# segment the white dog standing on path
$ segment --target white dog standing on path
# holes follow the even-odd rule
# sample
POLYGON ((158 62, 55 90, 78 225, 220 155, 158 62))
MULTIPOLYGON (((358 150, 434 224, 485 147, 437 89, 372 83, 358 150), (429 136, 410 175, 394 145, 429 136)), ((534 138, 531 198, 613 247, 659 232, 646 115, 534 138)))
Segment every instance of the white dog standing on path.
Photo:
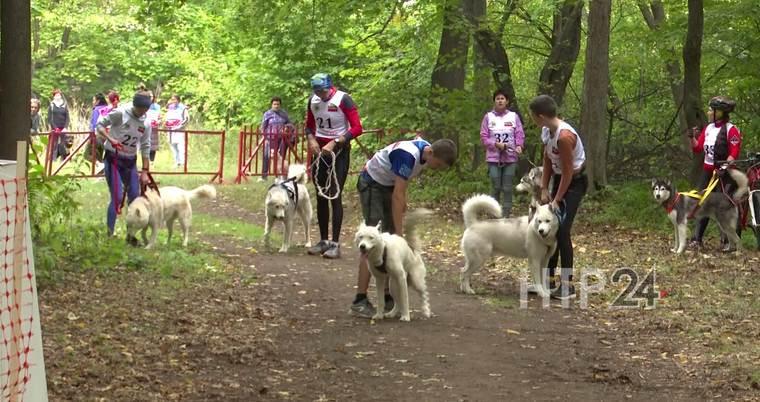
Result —
POLYGON ((293 229, 293 224, 297 214, 304 225, 305 237, 305 247, 311 247, 310 234, 310 224, 312 216, 312 207, 309 194, 305 185, 307 180, 306 166, 299 164, 289 166, 288 175, 289 179, 284 181, 278 180, 268 189, 265 201, 266 220, 265 225, 265 245, 269 248, 271 231, 275 221, 283 221, 284 225, 283 241, 279 252, 287 252, 290 246, 293 229))
POLYGON ((404 226, 405 238, 393 234, 381 232, 381 221, 375 226, 367 226, 362 222, 355 236, 355 240, 358 250, 367 257, 369 267, 376 284, 377 296, 377 307, 374 320, 399 316, 401 321, 410 321, 408 285, 412 287, 420 294, 422 301, 422 312, 425 317, 431 317, 428 292, 425 279, 426 273, 426 268, 422 259, 416 229, 417 224, 422 217, 430 215, 431 211, 423 209, 418 209, 406 215, 404 226), (384 314, 385 304, 385 284, 390 277, 390 292, 395 302, 393 309, 389 312, 384 314))
POLYGON ((549 260, 556 250, 556 235, 559 228, 559 219, 547 204, 538 206, 532 216, 505 219, 501 218, 501 208, 498 202, 490 196, 481 194, 469 198, 462 206, 465 228, 461 244, 461 248, 465 258, 465 266, 461 269, 460 288, 462 292, 469 294, 475 293, 470 284, 470 278, 473 273, 481 269, 482 265, 495 254, 520 258, 527 258, 533 281, 532 290, 543 297, 549 297, 549 291, 545 289, 543 276, 549 260), (480 219, 479 215, 487 215, 497 219, 480 219))
POLYGON ((167 244, 170 244, 173 231, 174 220, 178 220, 183 234, 183 247, 187 247, 192 219, 192 210, 191 201, 195 199, 216 199, 216 189, 211 185, 203 185, 193 190, 189 191, 176 187, 164 187, 159 190, 163 201, 163 213, 168 232, 167 244))

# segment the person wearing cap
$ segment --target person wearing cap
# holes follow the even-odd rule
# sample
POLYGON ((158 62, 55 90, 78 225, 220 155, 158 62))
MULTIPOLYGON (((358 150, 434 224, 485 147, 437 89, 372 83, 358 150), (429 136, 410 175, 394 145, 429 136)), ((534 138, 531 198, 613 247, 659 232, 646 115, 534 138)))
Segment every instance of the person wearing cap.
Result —
MULTIPOLYGON (((700 190, 704 190, 710 182, 718 161, 733 161, 739 157, 741 148, 741 134, 738 128, 730 122, 730 113, 735 109, 735 102, 730 98, 723 96, 717 96, 710 99, 708 114, 711 118, 709 124, 700 131, 699 135, 695 138, 696 130, 692 129, 688 133, 693 153, 697 154, 704 153, 703 168, 700 186, 700 190)), ((693 239, 690 243, 690 248, 701 248, 703 244, 703 237, 709 221, 709 218, 703 218, 696 223, 693 239)), ((721 239, 721 251, 732 251, 728 242, 721 239)), ((739 235, 741 225, 737 229, 739 235)))
POLYGON ((318 73, 310 78, 313 95, 309 100, 307 107, 306 128, 309 149, 312 157, 319 159, 312 166, 312 177, 317 189, 317 217, 320 233, 320 241, 307 251, 311 255, 321 255, 326 258, 334 259, 340 257, 340 249, 339 240, 343 217, 342 193, 349 170, 350 162, 350 141, 362 134, 362 127, 357 107, 350 95, 335 88, 329 75, 324 73, 318 73), (332 208, 332 240, 329 240, 328 234, 331 206, 332 208), (319 189, 327 189, 325 196, 320 195, 319 189), (328 175, 333 168, 335 175, 328 175))
POLYGON ((124 104, 98 120, 97 127, 97 137, 103 141, 105 150, 105 177, 111 196, 107 211, 107 224, 109 236, 114 236, 117 207, 121 205, 123 192, 122 187, 127 186, 127 198, 129 203, 139 196, 140 188, 140 183, 147 184, 149 180, 148 174, 150 167, 150 149, 151 127, 145 116, 151 105, 151 99, 150 94, 144 91, 138 91, 134 96, 132 102, 124 104), (141 155, 142 167, 141 173, 138 177, 136 164, 138 149, 141 155))

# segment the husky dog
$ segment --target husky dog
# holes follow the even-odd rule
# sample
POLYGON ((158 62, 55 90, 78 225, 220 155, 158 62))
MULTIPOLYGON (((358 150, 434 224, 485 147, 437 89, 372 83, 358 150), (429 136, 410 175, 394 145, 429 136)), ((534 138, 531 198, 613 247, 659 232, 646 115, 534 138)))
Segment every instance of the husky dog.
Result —
POLYGON ((738 252, 741 248, 741 241, 736 232, 738 220, 738 211, 737 206, 749 193, 747 176, 741 171, 734 169, 727 169, 729 181, 733 181, 730 186, 732 190, 731 195, 722 192, 720 188, 715 188, 699 206, 699 200, 679 193, 676 188, 669 180, 653 179, 651 183, 652 194, 656 202, 664 207, 674 227, 674 246, 670 252, 681 253, 686 249, 688 231, 687 226, 687 220, 692 217, 699 219, 706 217, 713 218, 717 223, 721 232, 728 240, 727 251, 735 248, 738 252))
POLYGON ((136 198, 133 202, 129 204, 126 217, 127 233, 127 239, 130 244, 137 245, 136 233, 141 230, 141 236, 146 249, 152 248, 155 244, 158 232, 163 222, 163 204, 160 195, 152 189, 148 188, 143 196, 136 198), (150 240, 147 239, 146 234, 148 228, 152 229, 150 240))
POLYGON ((160 189, 161 196, 163 203, 163 213, 168 232, 167 244, 170 244, 173 231, 174 220, 178 220, 183 233, 183 247, 187 247, 189 236, 189 232, 192 220, 192 207, 190 202, 195 199, 216 199, 216 189, 211 185, 203 185, 190 191, 175 187, 164 187, 160 189))
POLYGON ((268 190, 265 201, 266 222, 265 227, 265 244, 268 249, 270 245, 270 234, 275 221, 283 221, 284 225, 283 243, 278 252, 288 252, 291 240, 294 221, 297 213, 304 226, 306 240, 305 247, 311 247, 310 232, 310 226, 312 215, 312 207, 307 189, 305 185, 307 180, 306 167, 300 164, 294 164, 289 167, 288 172, 289 179, 283 181, 278 179, 268 190))
POLYGON ((368 226, 362 223, 355 236, 355 242, 360 252, 367 258, 371 273, 375 279, 377 294, 377 310, 373 319, 393 318, 400 315, 400 321, 410 321, 408 286, 414 288, 420 295, 422 299, 422 312, 425 317, 431 317, 428 292, 425 279, 426 273, 426 268, 422 259, 419 246, 419 239, 416 233, 416 226, 421 218, 433 213, 425 209, 418 209, 407 214, 404 226, 404 237, 381 232, 381 221, 375 226, 368 226), (395 302, 393 309, 389 313, 384 313, 385 303, 385 284, 390 276, 390 292, 395 302))
POLYGON ((556 235, 559 228, 559 219, 548 205, 538 205, 531 217, 526 216, 505 219, 501 218, 501 210, 498 202, 490 196, 481 194, 469 198, 462 206, 465 228, 461 244, 461 248, 465 258, 465 264, 460 273, 460 291, 469 294, 475 293, 470 284, 470 278, 473 273, 481 268, 485 261, 495 254, 528 259, 528 263, 532 276, 532 289, 542 297, 549 297, 549 292, 544 286, 544 273, 550 258, 556 250, 556 235), (488 215, 499 219, 480 219, 479 215, 488 215))
POLYGON ((531 168, 521 179, 515 189, 516 191, 524 193, 530 193, 532 198, 531 204, 540 205, 541 190, 543 171, 543 167, 541 166, 531 168))

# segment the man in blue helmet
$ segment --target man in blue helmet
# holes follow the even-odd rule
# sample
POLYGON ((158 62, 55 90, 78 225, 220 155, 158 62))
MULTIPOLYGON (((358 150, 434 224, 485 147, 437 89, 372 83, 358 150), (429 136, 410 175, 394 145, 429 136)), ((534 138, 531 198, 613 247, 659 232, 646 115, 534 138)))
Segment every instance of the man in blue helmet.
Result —
POLYGON ((349 171, 350 161, 350 141, 362 134, 362 126, 356 104, 348 94, 335 88, 329 75, 324 73, 318 73, 311 77, 312 95, 307 106, 306 130, 310 152, 318 160, 312 167, 312 177, 317 189, 317 217, 320 233, 320 241, 307 251, 311 255, 319 255, 332 259, 340 258, 340 249, 339 240, 343 217, 342 192, 349 171), (328 237, 331 207, 332 209, 332 241, 328 237), (328 174, 334 168, 334 175, 328 174))

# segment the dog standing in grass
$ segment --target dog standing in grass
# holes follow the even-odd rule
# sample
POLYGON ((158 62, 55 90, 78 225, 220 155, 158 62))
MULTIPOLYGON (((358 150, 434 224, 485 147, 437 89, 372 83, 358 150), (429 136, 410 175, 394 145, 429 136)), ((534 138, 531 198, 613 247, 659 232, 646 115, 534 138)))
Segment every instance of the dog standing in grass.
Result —
POLYGON ((151 190, 147 190, 145 196, 139 197, 129 205, 126 219, 127 223, 128 238, 136 244, 135 233, 142 230, 143 239, 145 242, 145 230, 150 226, 153 232, 150 241, 146 241, 148 247, 152 247, 155 243, 157 232, 161 222, 165 222, 168 232, 167 245, 171 242, 174 222, 179 221, 183 236, 183 247, 187 247, 192 219, 192 208, 191 201, 195 199, 216 199, 216 189, 211 185, 206 184, 190 191, 171 186, 160 188, 160 196, 151 190))
POLYGON ((312 217, 312 207, 309 194, 305 185, 307 181, 306 166, 299 164, 294 164, 289 167, 287 180, 278 180, 268 189, 265 201, 265 212, 266 216, 265 229, 265 244, 268 249, 270 245, 270 236, 273 225, 277 221, 283 221, 284 227, 282 245, 278 252, 287 252, 290 246, 293 229, 293 224, 297 214, 304 225, 305 237, 305 247, 311 247, 310 232, 310 224, 312 217))

